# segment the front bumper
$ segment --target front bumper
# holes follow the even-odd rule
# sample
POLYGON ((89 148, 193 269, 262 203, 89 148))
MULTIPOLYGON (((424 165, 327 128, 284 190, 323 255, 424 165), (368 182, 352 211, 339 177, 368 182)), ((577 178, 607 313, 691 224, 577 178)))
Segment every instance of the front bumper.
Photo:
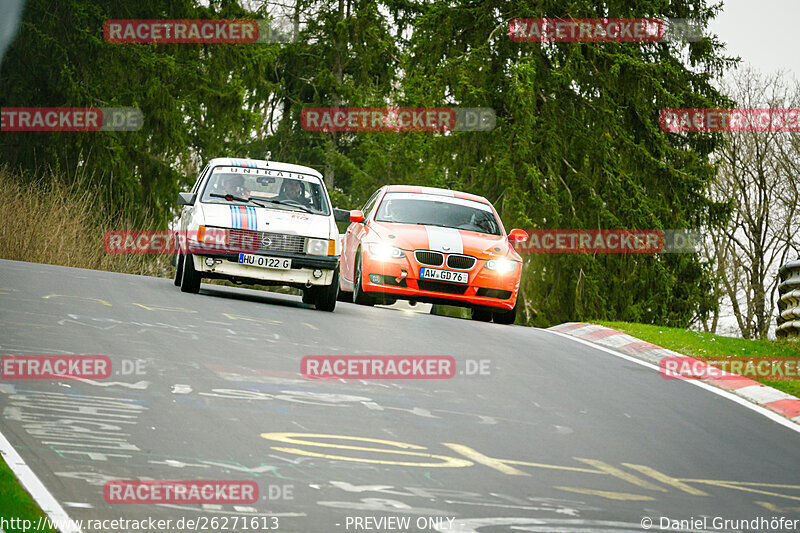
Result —
MULTIPOLYGON (((484 268, 486 261, 479 259, 474 267, 468 271, 470 281, 465 285, 461 284, 420 279, 420 269, 427 266, 419 264, 413 256, 413 252, 406 252, 404 258, 395 258, 383 260, 376 259, 365 250, 362 257, 363 273, 362 284, 366 293, 390 294, 395 298, 433 303, 441 303, 471 307, 491 307, 508 310, 515 306, 521 273, 521 264, 517 265, 515 271, 502 274, 484 268)), ((433 268, 448 268, 444 267, 429 267, 433 268)))
POLYGON ((277 252, 266 254, 255 254, 272 257, 287 257, 292 259, 291 268, 287 270, 271 269, 248 265, 238 263, 238 254, 218 254, 210 253, 192 255, 195 269, 208 277, 223 278, 233 278, 243 280, 266 281, 291 285, 331 285, 334 273, 338 267, 339 257, 335 256, 311 256, 277 252), (205 258, 212 258, 215 262, 213 266, 206 265, 205 258), (315 270, 320 270, 323 275, 316 279, 313 274, 315 270))

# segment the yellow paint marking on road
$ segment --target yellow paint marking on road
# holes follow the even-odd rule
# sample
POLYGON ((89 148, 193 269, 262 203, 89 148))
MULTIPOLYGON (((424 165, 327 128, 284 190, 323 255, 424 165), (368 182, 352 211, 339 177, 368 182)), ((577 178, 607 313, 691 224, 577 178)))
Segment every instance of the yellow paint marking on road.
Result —
MULTIPOLYGON (((744 491, 745 492, 750 492, 758 494, 783 498, 800 501, 800 496, 793 496, 787 495, 745 487, 736 482, 727 482, 721 481, 705 480, 705 483, 714 486, 731 489, 744 491)), ((700 482, 699 480, 694 482, 700 482)))
POLYGON ((599 460, 574 457, 575 460, 588 464, 607 474, 645 489, 662 492, 668 492, 668 490, 653 484, 634 475, 621 470, 611 465, 599 460))
POLYGON ((622 463, 622 465, 637 471, 665 484, 673 487, 692 495, 699 496, 710 496, 705 492, 688 485, 675 478, 669 476, 647 466, 628 463, 622 463))
POLYGON ((339 435, 283 432, 261 433, 262 438, 290 444, 378 453, 404 455, 442 460, 442 463, 428 463, 389 461, 365 458, 328 455, 295 448, 279 447, 273 447, 273 449, 286 452, 338 460, 407 466, 442 467, 457 467, 472 466, 473 462, 458 458, 419 452, 403 451, 408 449, 423 450, 428 449, 421 446, 389 440, 339 435), (400 448, 401 450, 316 442, 302 438, 334 439, 338 440, 357 441, 380 444, 400 448))
POLYGON ((243 320, 255 322, 260 323, 267 323, 273 325, 278 325, 283 323, 275 320, 256 318, 239 315, 224 313, 222 315, 231 320, 243 320))
POLYGON ((307 323, 302 323, 306 326, 313 330, 318 330, 318 328, 311 324, 307 323))
POLYGON ((607 491, 555 486, 556 489, 582 494, 598 496, 609 499, 621 501, 651 501, 655 499, 649 496, 643 495, 619 492, 607 491))
POLYGON ((111 306, 113 305, 104 300, 96 298, 78 296, 70 295, 54 294, 50 294, 42 297, 42 299, 48 299, 61 297, 64 298, 74 298, 84 300, 95 301, 100 303, 106 306, 111 306))
POLYGON ((529 476, 529 474, 513 467, 509 466, 502 460, 495 459, 487 456, 469 447, 460 444, 450 443, 441 443, 448 447, 475 462, 489 467, 508 475, 529 476))
POLYGON ((190 313, 196 313, 199 311, 178 307, 151 306, 138 303, 133 303, 132 305, 138 306, 147 310, 152 311, 154 310, 165 311, 183 312, 190 313))
POLYGON ((13 288, 9 287, 0 287, 0 295, 4 295, 9 294, 12 292, 19 292, 18 289, 13 288))
POLYGON ((755 503, 771 511, 780 513, 795 512, 800 513, 800 507, 779 507, 776 505, 769 502, 756 501, 755 503))
POLYGON ((0 321, 0 326, 6 325, 23 326, 38 327, 43 328, 56 327, 52 325, 22 322, 4 321, 0 321))
POLYGON ((687 479, 681 478, 679 481, 690 483, 692 482, 697 483, 720 483, 750 486, 766 487, 773 488, 786 488, 800 490, 800 485, 781 484, 777 484, 758 482, 744 482, 724 480, 715 480, 693 479, 687 479))
POLYGON ((335 460, 370 463, 388 465, 420 467, 428 468, 441 467, 460 467, 473 466, 472 462, 457 458, 431 454, 426 454, 414 452, 402 452, 384 451, 387 453, 397 453, 434 459, 441 459, 442 463, 405 462, 342 456, 325 454, 312 452, 295 448, 281 447, 271 447, 273 450, 296 454, 335 460))

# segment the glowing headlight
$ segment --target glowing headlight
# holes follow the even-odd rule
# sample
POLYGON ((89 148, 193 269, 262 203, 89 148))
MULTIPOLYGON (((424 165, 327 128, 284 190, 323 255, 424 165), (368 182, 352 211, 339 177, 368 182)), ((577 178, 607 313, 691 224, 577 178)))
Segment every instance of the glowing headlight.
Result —
POLYGON ((384 243, 369 243, 369 249, 370 253, 375 259, 382 260, 393 258, 400 258, 404 257, 404 252, 400 248, 384 243))
POLYGON ((313 255, 328 255, 329 243, 329 239, 307 239, 306 246, 306 253, 313 255))
POLYGON ((506 273, 514 271, 516 269, 517 263, 514 261, 506 259, 492 259, 486 262, 486 268, 500 273, 506 273))

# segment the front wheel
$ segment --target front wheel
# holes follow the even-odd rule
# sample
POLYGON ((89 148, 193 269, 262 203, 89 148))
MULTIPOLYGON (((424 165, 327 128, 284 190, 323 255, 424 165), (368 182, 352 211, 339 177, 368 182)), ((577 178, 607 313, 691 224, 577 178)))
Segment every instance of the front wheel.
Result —
POLYGON ((183 271, 183 262, 184 258, 183 254, 179 250, 175 257, 175 267, 174 286, 181 286, 181 282, 183 271))
POLYGON ((354 271, 354 281, 353 302, 360 305, 373 306, 375 302, 374 298, 364 292, 362 284, 362 268, 361 251, 359 250, 356 257, 356 261, 354 271))
POLYGON ((326 311, 330 312, 334 310, 336 305, 339 287, 338 271, 334 271, 333 278, 330 285, 326 286, 317 287, 313 293, 314 303, 317 310, 326 311))
POLYGON ((493 313, 489 310, 484 308, 471 308, 471 316, 472 320, 480 321, 485 322, 491 322, 493 313))
POLYGON ((511 310, 503 311, 496 311, 492 313, 495 323, 509 325, 514 323, 516 319, 518 305, 515 302, 515 306, 511 310))
POLYGON ((199 291, 202 277, 199 272, 195 269, 193 261, 193 255, 187 253, 184 257, 180 288, 182 292, 193 293, 198 293, 199 291))

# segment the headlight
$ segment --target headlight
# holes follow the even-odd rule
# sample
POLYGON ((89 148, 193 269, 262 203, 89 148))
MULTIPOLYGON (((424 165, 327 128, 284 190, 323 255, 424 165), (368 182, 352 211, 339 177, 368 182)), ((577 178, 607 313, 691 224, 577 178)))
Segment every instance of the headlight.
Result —
POLYGON ((404 253, 402 249, 385 243, 369 243, 369 249, 370 253, 375 259, 382 260, 393 258, 400 258, 404 257, 404 253))
POLYGON ((517 266, 517 262, 510 260, 500 258, 502 259, 492 259, 486 262, 486 268, 500 273, 506 273, 511 272, 515 270, 517 266))
POLYGON ((223 228, 199 226, 196 235, 196 242, 212 245, 227 245, 229 242, 229 235, 228 230, 223 228))
POLYGON ((306 253, 313 255, 333 255, 332 253, 328 253, 330 249, 335 247, 334 241, 327 239, 307 239, 306 246, 306 253))

